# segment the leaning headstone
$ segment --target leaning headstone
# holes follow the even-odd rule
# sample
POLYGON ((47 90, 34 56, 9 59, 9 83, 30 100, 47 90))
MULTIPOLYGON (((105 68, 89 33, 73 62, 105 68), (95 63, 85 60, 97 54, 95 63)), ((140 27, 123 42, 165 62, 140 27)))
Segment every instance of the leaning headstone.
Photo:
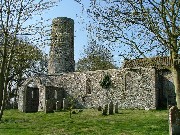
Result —
POLYGON ((172 106, 169 110, 169 131, 170 135, 180 135, 180 111, 176 106, 172 106))
POLYGON ((103 115, 108 115, 108 107, 109 109, 108 104, 106 104, 103 109, 102 112, 103 115))
POLYGON ((115 107, 115 113, 118 113, 118 102, 116 102, 115 107))
POLYGON ((110 115, 114 114, 114 105, 112 101, 111 101, 109 105, 109 115, 110 115))

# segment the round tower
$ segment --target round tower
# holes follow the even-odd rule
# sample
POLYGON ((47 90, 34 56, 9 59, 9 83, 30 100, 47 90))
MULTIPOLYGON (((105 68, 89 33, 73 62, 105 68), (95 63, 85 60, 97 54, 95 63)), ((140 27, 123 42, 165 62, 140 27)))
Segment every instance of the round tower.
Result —
POLYGON ((74 20, 70 18, 64 17, 59 17, 54 19, 53 18, 52 25, 51 38, 50 57, 48 64, 48 74, 52 75, 54 74, 58 74, 70 72, 74 72, 75 68, 74 55, 74 20))

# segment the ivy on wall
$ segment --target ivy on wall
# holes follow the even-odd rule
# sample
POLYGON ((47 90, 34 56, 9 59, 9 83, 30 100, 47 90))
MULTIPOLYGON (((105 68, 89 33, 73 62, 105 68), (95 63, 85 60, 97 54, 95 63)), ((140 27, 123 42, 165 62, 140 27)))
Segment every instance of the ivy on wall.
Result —
POLYGON ((106 74, 102 80, 100 82, 100 86, 105 89, 109 89, 112 85, 112 83, 110 74, 106 74))

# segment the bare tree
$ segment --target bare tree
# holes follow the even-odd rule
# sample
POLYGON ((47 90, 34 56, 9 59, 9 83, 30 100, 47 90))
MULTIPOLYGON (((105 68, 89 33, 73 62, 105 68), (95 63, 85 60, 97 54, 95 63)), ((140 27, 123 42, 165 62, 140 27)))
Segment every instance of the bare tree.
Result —
POLYGON ((93 23, 95 23, 90 26, 94 26, 94 30, 95 36, 99 38, 103 42, 105 41, 111 43, 111 46, 113 43, 118 44, 121 49, 121 55, 131 58, 148 57, 156 55, 160 55, 161 56, 169 54, 171 59, 173 63, 170 70, 172 71, 173 75, 174 82, 176 95, 177 106, 180 110, 180 67, 178 63, 179 59, 180 39, 180 0, 162 0, 158 1, 152 0, 99 0, 92 0, 90 3, 90 8, 87 10, 89 15, 93 19, 93 23))
MULTIPOLYGON (((177 107, 180 111, 180 61, 179 57, 180 41, 180 0, 117 0, 92 0, 90 3, 90 7, 87 11, 92 20, 91 27, 93 27, 90 32, 94 33, 95 37, 97 37, 100 42, 106 42, 110 44, 111 47, 114 44, 121 48, 120 55, 125 57, 129 59, 136 58, 150 57, 155 56, 169 56, 171 62, 170 68, 168 67, 171 71, 173 75, 173 79, 175 88, 177 107)), ((178 134, 180 131, 178 126, 177 130, 173 130, 174 134, 178 134)), ((176 116, 177 121, 180 119, 176 116)))
MULTIPOLYGON (((44 21, 41 15, 44 11, 49 9, 53 6, 55 6, 58 1, 52 0, 54 1, 42 0, 1 0, 0 3, 0 44, 1 48, 0 53, 1 57, 0 70, 0 120, 1 120, 3 113, 5 105, 5 101, 7 94, 8 78, 10 74, 10 68, 12 67, 11 64, 13 63, 13 59, 15 55, 16 47, 18 45, 17 40, 18 36, 21 35, 30 35, 38 38, 35 38, 28 41, 36 46, 39 43, 43 43, 43 37, 48 33, 45 25, 43 25, 44 21), (36 16, 40 16, 40 21, 33 23, 35 21, 31 20, 36 16)), ((24 51, 26 50, 21 50, 24 51)))

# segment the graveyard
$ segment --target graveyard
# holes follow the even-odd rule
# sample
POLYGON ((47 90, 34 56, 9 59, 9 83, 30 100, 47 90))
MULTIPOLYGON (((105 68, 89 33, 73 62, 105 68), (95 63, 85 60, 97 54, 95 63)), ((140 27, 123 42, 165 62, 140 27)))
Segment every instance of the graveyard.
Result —
MULTIPOLYGON (((148 60, 144 59, 138 59, 131 61, 125 61, 123 66, 118 69, 101 70, 82 72, 75 72, 73 35, 74 27, 74 23, 72 19, 64 17, 58 17, 53 20, 52 25, 52 42, 50 52, 50 57, 48 63, 48 74, 41 76, 35 76, 27 79, 19 89, 18 109, 19 113, 16 109, 14 113, 18 113, 18 116, 24 118, 9 119, 4 117, 5 129, 13 123, 21 129, 23 134, 27 132, 27 134, 104 134, 120 134, 124 135, 133 134, 137 135, 144 134, 168 134, 168 112, 166 109, 170 106, 176 104, 175 98, 174 87, 172 80, 172 73, 166 68, 172 64, 168 57, 160 57, 150 59, 156 63, 162 62, 162 65, 152 64, 148 64, 148 60), (166 110, 159 111, 163 108, 166 110), (23 117, 27 115, 27 119, 23 117), (79 109, 83 111, 78 111, 79 109)), ((12 127, 12 132, 18 131, 18 128, 14 129, 12 127)))
POLYGON ((85 135, 83 134, 92 135, 111 135, 109 134, 118 135, 147 135, 145 134, 154 135, 168 135, 169 130, 168 129, 168 110, 156 110, 152 111, 140 110, 122 110, 120 109, 118 114, 103 116, 101 112, 96 109, 84 109, 83 111, 78 113, 78 109, 76 114, 72 114, 72 118, 69 117, 69 110, 50 113, 39 112, 33 113, 24 113, 17 110, 7 110, 3 113, 5 114, 0 124, 0 135, 10 135, 15 134, 22 135, 26 134, 27 135, 45 135, 43 134, 50 135, 85 135))
POLYGON ((76 8, 70 7, 71 2, 67 3, 68 8, 61 7, 65 11, 60 11, 58 3, 63 0, 55 0, 51 1, 47 0, 24 0, 2 0, 1 2, 0 50, 0 135, 85 135, 144 135, 148 134, 153 135, 180 135, 180 56, 179 52, 180 46, 180 2, 176 0, 168 1, 154 1, 146 0, 142 1, 92 0, 88 2, 81 0, 73 0, 82 10, 78 10, 78 14, 72 16, 75 12, 65 15, 61 14, 76 8), (53 7, 57 7, 58 11, 49 10, 53 7), (80 55, 82 47, 84 45, 84 52, 80 55), (48 16, 54 19, 49 23, 51 19, 47 19, 48 16))

